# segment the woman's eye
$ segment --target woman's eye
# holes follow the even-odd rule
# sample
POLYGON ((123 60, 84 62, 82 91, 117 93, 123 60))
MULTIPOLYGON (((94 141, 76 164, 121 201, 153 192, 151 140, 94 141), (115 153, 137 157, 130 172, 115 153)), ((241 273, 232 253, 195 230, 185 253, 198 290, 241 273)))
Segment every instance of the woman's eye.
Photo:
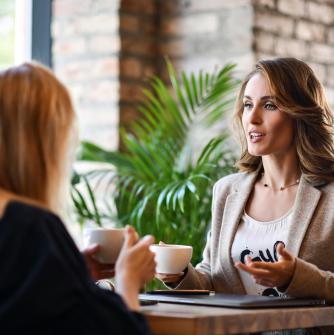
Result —
POLYGON ((271 110, 276 110, 277 108, 277 106, 271 103, 266 103, 264 107, 266 108, 264 109, 271 110))
POLYGON ((248 102, 245 102, 244 105, 244 109, 251 109, 252 108, 252 104, 248 102))

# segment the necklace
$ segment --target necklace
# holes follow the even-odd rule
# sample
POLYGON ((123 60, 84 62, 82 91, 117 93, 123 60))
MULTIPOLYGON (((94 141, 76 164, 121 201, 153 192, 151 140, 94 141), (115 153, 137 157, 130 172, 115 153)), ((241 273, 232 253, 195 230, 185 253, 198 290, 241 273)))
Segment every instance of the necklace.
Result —
MULTIPOLYGON (((298 177, 295 182, 288 185, 282 185, 279 189, 275 189, 270 185, 268 183, 264 182, 263 185, 265 187, 273 189, 275 191, 279 191, 277 190, 281 191, 285 190, 285 189, 299 184, 300 180, 298 177)), ((264 173, 262 173, 262 176, 264 180, 264 173)))

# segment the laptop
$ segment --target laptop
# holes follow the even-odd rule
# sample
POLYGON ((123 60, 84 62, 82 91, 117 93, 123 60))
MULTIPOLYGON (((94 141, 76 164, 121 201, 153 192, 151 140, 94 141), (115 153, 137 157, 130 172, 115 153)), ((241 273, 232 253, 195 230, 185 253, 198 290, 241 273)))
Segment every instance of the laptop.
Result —
POLYGON ((206 295, 202 294, 178 294, 173 290, 174 294, 151 294, 147 293, 139 295, 140 301, 183 304, 208 306, 215 307, 249 308, 267 308, 286 307, 309 306, 322 306, 326 305, 325 299, 307 298, 289 298, 248 295, 239 295, 216 293, 212 292, 206 295))

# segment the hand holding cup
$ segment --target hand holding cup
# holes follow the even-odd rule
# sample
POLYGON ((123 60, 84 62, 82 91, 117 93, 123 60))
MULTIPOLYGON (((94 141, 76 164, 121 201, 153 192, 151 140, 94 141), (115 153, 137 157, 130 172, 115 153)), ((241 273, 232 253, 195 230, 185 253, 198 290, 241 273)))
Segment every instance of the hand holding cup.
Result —
POLYGON ((115 273, 115 266, 116 260, 120 252, 124 239, 124 228, 93 228, 85 230, 85 248, 82 253, 86 261, 86 263, 94 280, 98 280, 113 277, 115 273))
POLYGON ((114 276, 115 274, 115 264, 113 263, 101 263, 101 262, 97 260, 97 255, 98 255, 100 251, 100 247, 98 244, 94 244, 89 246, 82 250, 82 253, 85 259, 87 265, 92 277, 95 281, 102 279, 110 278, 114 276))
POLYGON ((184 275, 183 269, 184 270, 190 262, 192 255, 192 247, 184 245, 166 244, 162 242, 158 244, 153 245, 149 248, 155 253, 155 259, 157 263, 157 272, 155 276, 167 284, 171 284, 176 283, 180 281, 184 275))
POLYGON ((127 225, 125 233, 125 240, 122 248, 116 263, 116 269, 115 284, 116 290, 124 299, 130 309, 139 310, 138 293, 141 288, 154 277, 156 265, 154 258, 154 253, 150 251, 150 246, 154 240, 153 236, 148 235, 139 240, 138 241, 138 236, 133 228, 127 225))

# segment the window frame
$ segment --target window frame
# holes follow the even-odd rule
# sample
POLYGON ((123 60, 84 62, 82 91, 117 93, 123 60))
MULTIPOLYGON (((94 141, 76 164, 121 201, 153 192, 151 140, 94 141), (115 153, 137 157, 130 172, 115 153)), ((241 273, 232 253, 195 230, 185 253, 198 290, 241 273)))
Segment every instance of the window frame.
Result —
POLYGON ((32 0, 31 39, 31 58, 40 62, 46 66, 52 68, 52 58, 51 49, 52 45, 51 36, 52 5, 52 0, 32 0))

